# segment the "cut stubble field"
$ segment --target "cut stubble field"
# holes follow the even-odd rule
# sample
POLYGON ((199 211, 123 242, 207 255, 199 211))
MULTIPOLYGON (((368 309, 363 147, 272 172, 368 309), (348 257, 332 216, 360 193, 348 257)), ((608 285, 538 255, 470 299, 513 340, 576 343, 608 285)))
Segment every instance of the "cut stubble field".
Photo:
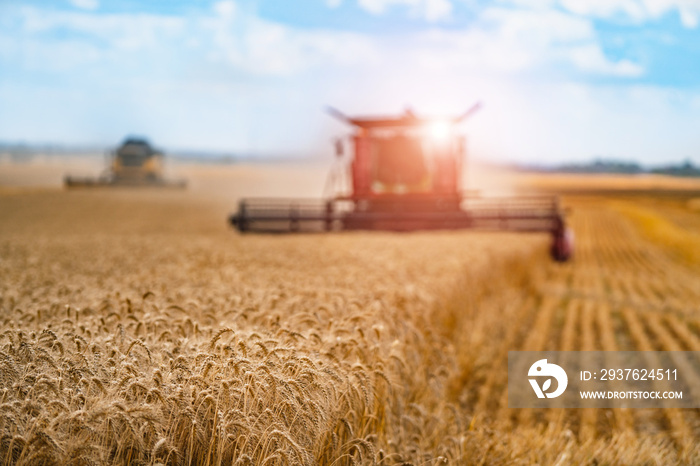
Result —
POLYGON ((556 265, 548 259, 546 235, 478 232, 350 233, 277 236, 237 234, 224 223, 239 193, 214 194, 214 186, 227 184, 224 174, 198 170, 200 184, 189 191, 122 190, 66 191, 55 188, 15 188, 0 192, 0 463, 5 464, 416 464, 602 464, 667 464, 700 462, 700 412, 686 409, 508 409, 507 404, 507 353, 514 350, 700 350, 700 244, 697 190, 673 197, 581 195, 565 198, 578 245, 573 263, 556 265))

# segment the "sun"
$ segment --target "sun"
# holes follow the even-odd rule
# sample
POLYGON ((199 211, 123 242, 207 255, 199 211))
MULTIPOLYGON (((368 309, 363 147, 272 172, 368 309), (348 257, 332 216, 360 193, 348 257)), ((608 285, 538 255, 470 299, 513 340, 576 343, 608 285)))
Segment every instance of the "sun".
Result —
POLYGON ((447 142, 450 138, 452 131, 452 125, 447 121, 441 120, 437 120, 431 122, 427 124, 427 132, 429 136, 433 139, 438 142, 447 142))

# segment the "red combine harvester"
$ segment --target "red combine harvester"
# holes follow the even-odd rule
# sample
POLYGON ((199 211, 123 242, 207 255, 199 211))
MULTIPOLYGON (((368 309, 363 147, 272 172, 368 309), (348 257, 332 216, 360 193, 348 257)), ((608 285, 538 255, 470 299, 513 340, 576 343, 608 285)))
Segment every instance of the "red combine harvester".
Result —
MULTIPOLYGON (((447 119, 419 118, 409 111, 397 118, 350 118, 331 108, 331 114, 356 128, 352 140, 354 149, 351 159, 332 180, 332 193, 327 200, 241 199, 238 212, 230 217, 230 223, 242 232, 288 232, 354 230, 379 230, 402 231, 453 229, 505 230, 550 233, 552 237, 551 254, 556 261, 567 261, 573 253, 573 236, 566 226, 564 214, 556 197, 540 196, 490 198, 462 193, 460 182, 465 152, 465 138, 456 133, 456 126, 479 109, 479 103, 461 116, 447 119)), ((338 157, 343 159, 343 145, 339 139, 336 149, 338 157)))

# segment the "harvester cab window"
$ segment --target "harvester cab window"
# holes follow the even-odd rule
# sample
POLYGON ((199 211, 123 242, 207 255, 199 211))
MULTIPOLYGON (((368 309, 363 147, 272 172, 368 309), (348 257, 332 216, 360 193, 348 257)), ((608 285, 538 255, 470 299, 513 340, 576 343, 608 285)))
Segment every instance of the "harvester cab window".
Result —
POLYGON ((376 192, 424 192, 430 188, 430 171, 425 156, 425 152, 420 138, 402 133, 389 136, 373 138, 372 177, 372 189, 376 192))
POLYGON ((120 181, 140 182, 144 180, 155 180, 161 177, 162 168, 161 165, 161 154, 152 148, 146 141, 137 139, 129 139, 122 144, 116 151, 114 155, 113 172, 113 176, 120 181))
POLYGON ((123 166, 130 167, 139 167, 143 165, 148 157, 140 154, 131 154, 128 153, 124 154, 120 154, 119 157, 123 166))

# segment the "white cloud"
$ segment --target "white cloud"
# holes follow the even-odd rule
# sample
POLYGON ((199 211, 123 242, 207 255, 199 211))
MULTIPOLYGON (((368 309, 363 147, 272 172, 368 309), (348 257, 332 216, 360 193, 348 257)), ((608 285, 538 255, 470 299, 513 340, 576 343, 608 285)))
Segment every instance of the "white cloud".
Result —
POLYGON ((676 10, 680 16, 682 24, 687 27, 696 27, 698 14, 700 14, 700 1, 696 0, 639 0, 647 12, 648 17, 653 18, 657 18, 671 11, 676 10))
POLYGON ((561 5, 569 11, 580 15, 604 18, 611 18, 617 15, 623 15, 637 21, 643 20, 647 14, 643 5, 637 0, 561 0, 561 5))
POLYGON ((526 9, 539 11, 546 10, 553 10, 558 6, 569 12, 586 17, 612 20, 624 18, 640 24, 655 20, 668 13, 675 11, 679 16, 682 25, 687 28, 696 28, 699 22, 700 14, 700 0, 695 0, 500 0, 500 4, 526 9))
POLYGON ((509 40, 520 43, 524 45, 539 46, 592 39, 595 33, 590 22, 586 19, 553 10, 536 11, 528 10, 513 10, 501 8, 492 8, 484 11, 481 18, 487 25, 492 25, 496 34, 496 39, 509 40))
POLYGON ((457 70, 476 72, 510 72, 530 69, 551 70, 562 64, 569 65, 584 73, 609 75, 624 77, 636 77, 645 72, 641 66, 628 60, 612 61, 605 56, 597 40, 596 32, 589 19, 553 10, 538 11, 517 9, 492 8, 482 12, 472 29, 458 31, 434 30, 420 35, 410 43, 410 48, 414 50, 412 59, 409 51, 406 61, 416 61, 423 66, 444 71, 457 70))
POLYGON ((606 58, 599 46, 592 44, 567 49, 566 55, 571 59, 572 63, 580 69, 593 73, 625 77, 636 77, 641 76, 644 72, 644 68, 628 60, 621 60, 617 62, 613 62, 606 58))
POLYGON ((218 2, 213 5, 213 9, 217 15, 223 18, 229 19, 233 18, 233 17, 236 12, 236 3, 232 0, 223 0, 218 2))
POLYGON ((700 1, 696 0, 560 0, 563 7, 572 12, 582 15, 608 19, 612 19, 619 16, 628 18, 636 22, 642 23, 658 19, 663 15, 673 11, 677 12, 683 25, 688 28, 697 28, 700 11, 700 1))
MULTIPOLYGON (((84 39, 86 43, 93 45, 96 39, 109 47, 135 50, 143 48, 157 47, 173 37, 182 34, 186 22, 183 18, 149 14, 98 14, 78 12, 55 12, 49 15, 42 10, 31 8, 27 8, 22 11, 21 16, 22 27, 25 37, 33 38, 37 35, 63 29, 87 35, 93 39, 84 39)), ((52 41, 43 45, 49 50, 56 41, 52 41)))
POLYGON ((74 6, 81 9, 90 10, 96 10, 99 6, 99 1, 97 0, 70 0, 70 3, 74 6))
MULTIPOLYGON (((633 77, 643 74, 643 67, 628 60, 611 61, 607 58, 600 47, 591 20, 585 17, 552 9, 536 10, 517 8, 488 8, 480 12, 469 29, 435 29, 399 38, 384 38, 359 33, 314 29, 302 29, 262 19, 238 8, 233 0, 223 0, 213 4, 211 12, 188 18, 160 15, 101 14, 66 12, 55 12, 48 16, 38 9, 25 8, 21 16, 23 36, 33 43, 39 40, 37 35, 60 29, 76 31, 95 38, 73 47, 62 40, 25 47, 27 60, 36 55, 44 58, 33 60, 38 67, 42 60, 57 62, 57 68, 66 69, 68 63, 78 66, 82 55, 85 62, 98 62, 102 53, 105 57, 116 51, 149 51, 154 54, 166 55, 179 47, 194 52, 204 62, 235 68, 258 74, 289 75, 316 68, 371 66, 382 63, 388 68, 403 64, 415 64, 445 71, 496 72, 549 68, 564 63, 586 73, 633 77), (78 54, 70 50, 84 50, 78 54)), ((360 0, 378 13, 393 2, 403 2, 407 5, 428 7, 430 0, 360 0)), ((431 18, 441 17, 443 11, 436 6, 431 18)))
POLYGON ((379 15, 384 13, 394 6, 401 6, 408 7, 410 16, 422 18, 429 22, 436 22, 442 20, 449 19, 452 13, 453 7, 451 0, 358 0, 359 6, 372 14, 379 15))
POLYGON ((230 17, 220 18, 202 18, 196 27, 201 35, 210 37, 211 46, 207 53, 211 60, 224 63, 256 74, 287 75, 302 72, 314 67, 347 66, 376 61, 377 53, 375 43, 366 36, 354 33, 319 30, 303 30, 264 20, 255 16, 241 15, 232 21, 230 17))
POLYGON ((359 6, 365 10, 373 14, 377 15, 385 13, 388 7, 394 4, 407 4, 415 3, 410 0, 358 0, 359 6))
POLYGON ((452 5, 450 0, 424 0, 422 9, 426 20, 432 22, 449 18, 452 12, 452 5))
POLYGON ((563 63, 585 73, 635 78, 645 72, 641 66, 628 60, 612 61, 606 57, 597 41, 595 29, 588 18, 553 10, 535 11, 518 9, 488 8, 480 14, 472 27, 466 30, 443 30, 438 28, 395 40, 379 38, 357 33, 317 30, 303 30, 245 15, 232 22, 208 19, 208 28, 215 33, 214 47, 210 52, 212 58, 254 73, 277 75, 290 75, 314 68, 321 69, 340 66, 346 68, 382 65, 386 68, 426 68, 447 72, 494 73, 533 69, 545 70, 563 63))
POLYGON ((328 30, 306 30, 264 20, 254 15, 240 11, 232 0, 224 0, 214 4, 209 13, 188 17, 151 14, 96 14, 88 12, 54 11, 49 14, 40 8, 24 7, 14 10, 14 18, 7 18, 16 30, 0 31, 0 56, 24 63, 32 69, 61 70, 68 71, 92 64, 100 64, 104 67, 119 63, 127 67, 138 61, 147 62, 149 67, 168 67, 167 60, 178 61, 187 68, 197 69, 212 64, 259 74, 278 75, 291 75, 313 68, 342 67, 378 62, 378 51, 376 42, 366 35, 328 30), (57 39, 51 35, 60 31, 77 32, 79 37, 57 39))
POLYGON ((686 28, 693 29, 698 26, 698 18, 700 14, 700 11, 694 9, 688 8, 680 8, 679 11, 681 22, 686 28))
POLYGON ((342 0, 325 0, 326 5, 330 8, 336 8, 340 6, 342 4, 342 0))

